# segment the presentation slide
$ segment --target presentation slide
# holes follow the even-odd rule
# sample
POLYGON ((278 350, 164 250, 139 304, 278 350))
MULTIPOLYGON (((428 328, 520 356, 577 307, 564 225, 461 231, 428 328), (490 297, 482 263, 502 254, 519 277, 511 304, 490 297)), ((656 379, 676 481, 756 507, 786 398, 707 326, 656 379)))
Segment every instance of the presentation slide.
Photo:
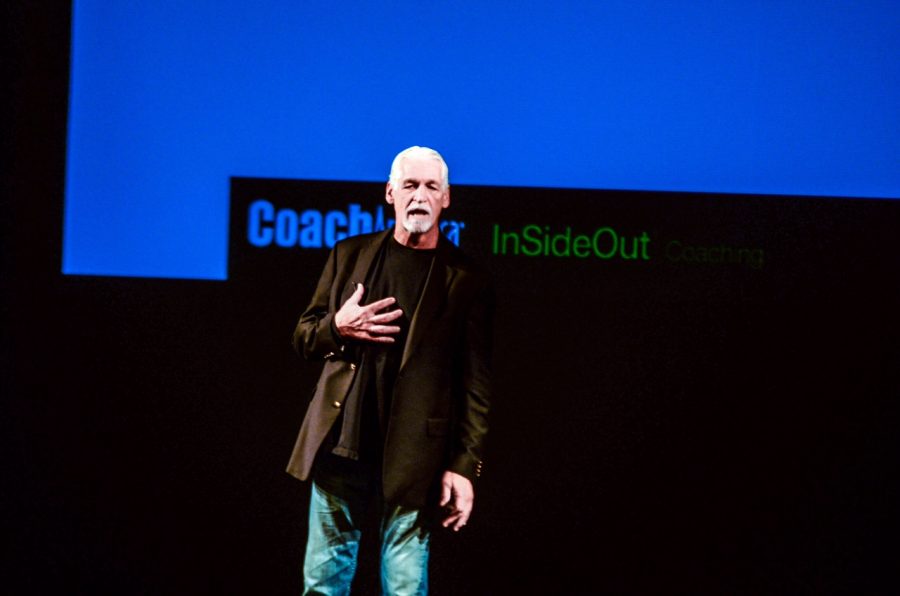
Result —
POLYGON ((113 3, 77 0, 73 9, 63 273, 225 280, 228 269, 229 179, 234 176, 384 182, 391 157, 405 146, 424 145, 439 149, 451 165, 452 182, 473 185, 886 198, 900 198, 900 86, 900 15, 895 2, 673 2, 658 0, 553 3, 537 1, 473 3, 357 2, 343 11, 323 1, 113 3))

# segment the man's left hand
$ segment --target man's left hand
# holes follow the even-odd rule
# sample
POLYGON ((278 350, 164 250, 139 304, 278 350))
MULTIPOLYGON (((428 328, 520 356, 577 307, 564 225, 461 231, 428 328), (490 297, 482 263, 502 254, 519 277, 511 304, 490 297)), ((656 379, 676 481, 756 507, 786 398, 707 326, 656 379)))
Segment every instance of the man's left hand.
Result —
POLYGON ((442 477, 442 488, 440 506, 448 510, 449 514, 442 522, 443 527, 449 527, 456 531, 465 526, 471 513, 474 502, 474 489, 470 480, 462 475, 449 471, 445 471, 442 477))

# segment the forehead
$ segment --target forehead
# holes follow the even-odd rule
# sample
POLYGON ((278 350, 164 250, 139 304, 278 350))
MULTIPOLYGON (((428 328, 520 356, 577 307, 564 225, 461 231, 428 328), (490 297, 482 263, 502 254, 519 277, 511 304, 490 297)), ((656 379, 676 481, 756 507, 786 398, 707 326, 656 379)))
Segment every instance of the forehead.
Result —
POLYGON ((401 180, 411 179, 440 181, 442 177, 441 166, 440 162, 436 159, 424 157, 405 157, 400 165, 401 180))

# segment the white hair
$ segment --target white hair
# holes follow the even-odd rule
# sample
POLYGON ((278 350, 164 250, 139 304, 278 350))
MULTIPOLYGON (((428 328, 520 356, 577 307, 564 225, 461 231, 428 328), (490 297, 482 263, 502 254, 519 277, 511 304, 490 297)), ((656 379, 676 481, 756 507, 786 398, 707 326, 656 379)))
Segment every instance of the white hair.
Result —
POLYGON ((392 163, 389 177, 389 181, 392 186, 396 186, 400 182, 401 172, 401 166, 404 160, 409 157, 417 158, 434 159, 440 162, 441 168, 441 175, 444 189, 449 188, 449 174, 448 167, 442 156, 435 150, 427 147, 413 146, 403 150, 397 154, 392 163))

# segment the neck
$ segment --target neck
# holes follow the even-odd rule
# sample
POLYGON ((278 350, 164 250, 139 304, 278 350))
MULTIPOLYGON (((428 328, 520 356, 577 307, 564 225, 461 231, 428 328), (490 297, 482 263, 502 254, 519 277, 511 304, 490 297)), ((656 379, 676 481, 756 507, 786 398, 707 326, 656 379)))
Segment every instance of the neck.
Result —
POLYGON ((396 226, 394 232, 394 237, 397 242, 410 248, 424 250, 436 248, 439 240, 439 229, 436 221, 435 224, 428 232, 420 234, 414 234, 409 232, 400 225, 396 226))

